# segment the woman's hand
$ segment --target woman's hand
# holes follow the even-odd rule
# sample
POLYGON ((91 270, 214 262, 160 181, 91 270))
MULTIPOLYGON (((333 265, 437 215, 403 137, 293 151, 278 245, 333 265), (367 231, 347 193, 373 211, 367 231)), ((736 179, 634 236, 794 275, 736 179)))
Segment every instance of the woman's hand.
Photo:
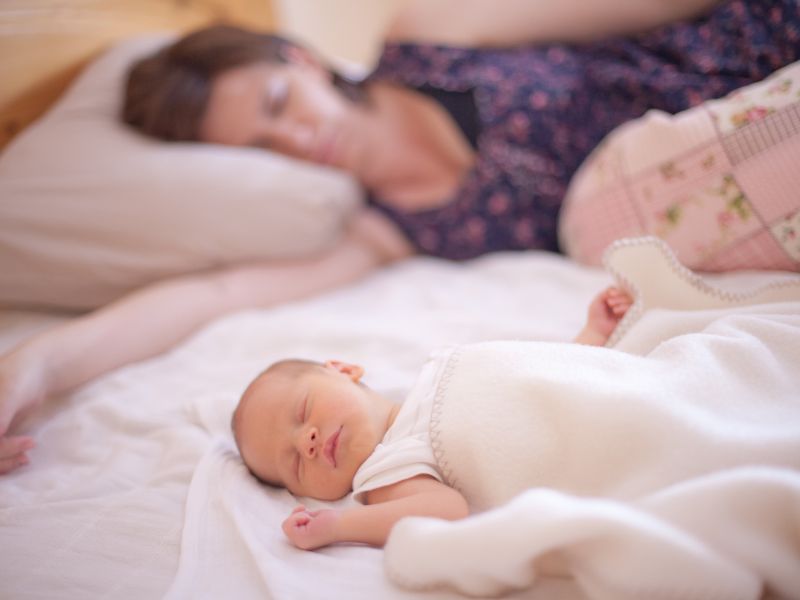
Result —
POLYGON ((414 253, 414 249, 399 228, 385 216, 374 209, 366 209, 359 212, 353 219, 350 226, 350 235, 359 243, 370 250, 379 264, 388 264, 409 256, 414 253))
POLYGON ((47 382, 41 357, 37 355, 36 344, 28 344, 20 347, 15 351, 0 357, 0 476, 29 463, 27 452, 35 447, 35 441, 29 436, 8 435, 13 423, 42 402, 47 395, 47 382))
POLYGON ((5 474, 17 468, 28 464, 29 460, 26 453, 35 447, 35 443, 33 439, 27 436, 2 436, 0 439, 0 475, 5 474))
POLYGON ((586 325, 575 341, 579 343, 600 346, 604 345, 632 304, 632 298, 624 291, 613 286, 606 289, 595 297, 589 307, 586 325))
POLYGON ((282 529, 294 546, 306 550, 311 550, 328 545, 336 541, 335 529, 339 516, 338 512, 332 509, 325 509, 314 511, 307 510, 305 506, 299 505, 293 511, 289 517, 283 521, 282 529))

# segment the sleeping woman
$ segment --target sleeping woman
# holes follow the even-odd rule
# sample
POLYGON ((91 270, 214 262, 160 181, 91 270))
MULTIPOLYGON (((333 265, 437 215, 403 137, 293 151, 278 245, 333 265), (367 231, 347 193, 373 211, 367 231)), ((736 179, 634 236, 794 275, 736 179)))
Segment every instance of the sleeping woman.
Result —
POLYGON ((12 433, 16 416, 48 398, 58 396, 114 368, 161 353, 218 316, 248 307, 265 307, 308 296, 355 281, 385 264, 417 253, 462 260, 498 250, 557 249, 556 227, 559 208, 571 175, 596 144, 614 127, 653 108, 674 113, 757 80, 800 57, 800 8, 794 0, 677 0, 507 1, 502 12, 487 0, 405 2, 390 29, 377 68, 361 83, 350 82, 330 70, 312 51, 279 38, 225 26, 202 29, 145 59, 131 69, 123 114, 127 123, 147 134, 164 139, 259 147, 348 171, 367 189, 370 200, 337 244, 313 258, 227 266, 215 272, 193 273, 146 287, 104 308, 27 340, 0 360, 0 474, 25 464, 33 439, 12 433))

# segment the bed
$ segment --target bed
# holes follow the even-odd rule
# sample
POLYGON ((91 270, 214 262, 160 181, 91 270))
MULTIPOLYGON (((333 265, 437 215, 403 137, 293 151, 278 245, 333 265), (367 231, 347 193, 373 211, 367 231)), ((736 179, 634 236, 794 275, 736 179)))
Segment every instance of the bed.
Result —
MULTIPOLYGON (((169 353, 113 372, 32 414, 18 428, 39 440, 29 465, 0 480, 0 598, 218 598, 463 598, 452 586, 412 590, 392 583, 384 573, 384 551, 351 544, 306 553, 289 546, 278 525, 298 501, 287 492, 257 485, 237 459, 230 433, 230 414, 247 382, 272 361, 290 356, 317 359, 340 358, 365 365, 367 385, 401 403, 433 349, 448 345, 498 340, 569 341, 581 327, 589 300, 615 278, 603 268, 581 266, 561 256, 533 251, 492 255, 461 264, 420 257, 401 262, 349 287, 275 309, 240 312, 215 321, 169 353)), ((57 74, 29 71, 18 99, 1 105, 4 130, 9 138, 51 102, 77 65, 111 39, 104 36, 87 49, 86 42, 57 74)), ((144 9, 147 19, 128 19, 113 38, 157 25, 181 28, 206 22, 219 6, 229 7, 234 18, 261 26, 274 22, 264 2, 176 3, 177 13, 164 14, 144 9)), ((35 331, 72 318, 63 312, 5 309, 0 312, 0 353, 35 331)), ((587 593, 570 577, 552 576, 504 592, 508 598, 578 599, 587 593)), ((722 289, 756 289, 776 275, 752 272, 711 278, 722 289)), ((39 25, 51 2, 40 2, 41 14, 28 14, 39 25)), ((145 4, 120 2, 113 10, 137 10, 145 4)), ((789 380, 800 385, 800 374, 793 372, 789 380)), ((0 14, 19 14, 4 5, 0 14)))
MULTIPOLYGON (((287 492, 259 486, 247 476, 232 447, 229 425, 231 411, 248 380, 272 361, 289 355, 314 359, 345 358, 365 365, 367 384, 401 402, 432 349, 448 344, 500 339, 566 341, 579 329, 588 300, 612 279, 605 271, 577 266, 562 257, 534 252, 491 256, 462 265, 424 258, 411 259, 346 289, 277 309, 248 311, 220 319, 166 355, 112 373, 31 417, 21 428, 40 440, 29 465, 3 480, 0 526, 4 558, 0 565, 4 598, 101 598, 188 597, 200 591, 192 582, 202 581, 204 597, 335 598, 397 598, 429 595, 402 591, 384 578, 382 551, 358 546, 333 547, 316 552, 302 552, 288 545, 278 525, 297 502, 287 492), (208 491, 242 485, 253 487, 238 506, 227 505, 208 491), (254 538, 263 552, 256 561, 246 550, 254 538), (221 558, 212 552, 215 547, 240 549, 221 558), (205 565, 211 551, 216 561, 205 565), (215 468, 202 468, 211 460, 215 468)), ((64 317, 20 312, 4 312, 2 343, 6 346, 35 328, 51 324, 64 317)), ((529 598, 583 598, 569 579, 544 579, 517 596, 529 598)), ((753 286, 763 274, 727 276, 724 281, 753 286)), ((438 589, 429 596, 443 599, 452 595, 438 589)))

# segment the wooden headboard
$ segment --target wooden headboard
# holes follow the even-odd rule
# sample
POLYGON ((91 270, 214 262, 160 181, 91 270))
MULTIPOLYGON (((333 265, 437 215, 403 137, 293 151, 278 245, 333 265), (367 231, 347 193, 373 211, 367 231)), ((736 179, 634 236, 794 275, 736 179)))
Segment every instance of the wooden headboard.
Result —
POLYGON ((182 31, 196 28, 215 21, 224 21, 264 29, 274 29, 275 23, 271 0, 1 0, 0 5, 0 149, 29 123, 43 113, 64 90, 79 71, 93 58, 116 41, 149 31, 182 31))

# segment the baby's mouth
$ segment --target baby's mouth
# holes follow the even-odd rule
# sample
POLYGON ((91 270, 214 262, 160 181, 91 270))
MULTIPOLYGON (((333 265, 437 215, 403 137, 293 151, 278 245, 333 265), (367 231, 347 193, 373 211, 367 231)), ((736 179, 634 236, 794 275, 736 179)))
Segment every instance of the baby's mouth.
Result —
POLYGON ((338 442, 342 427, 340 426, 326 441, 323 448, 323 453, 326 460, 335 468, 337 467, 336 454, 338 447, 338 442))

